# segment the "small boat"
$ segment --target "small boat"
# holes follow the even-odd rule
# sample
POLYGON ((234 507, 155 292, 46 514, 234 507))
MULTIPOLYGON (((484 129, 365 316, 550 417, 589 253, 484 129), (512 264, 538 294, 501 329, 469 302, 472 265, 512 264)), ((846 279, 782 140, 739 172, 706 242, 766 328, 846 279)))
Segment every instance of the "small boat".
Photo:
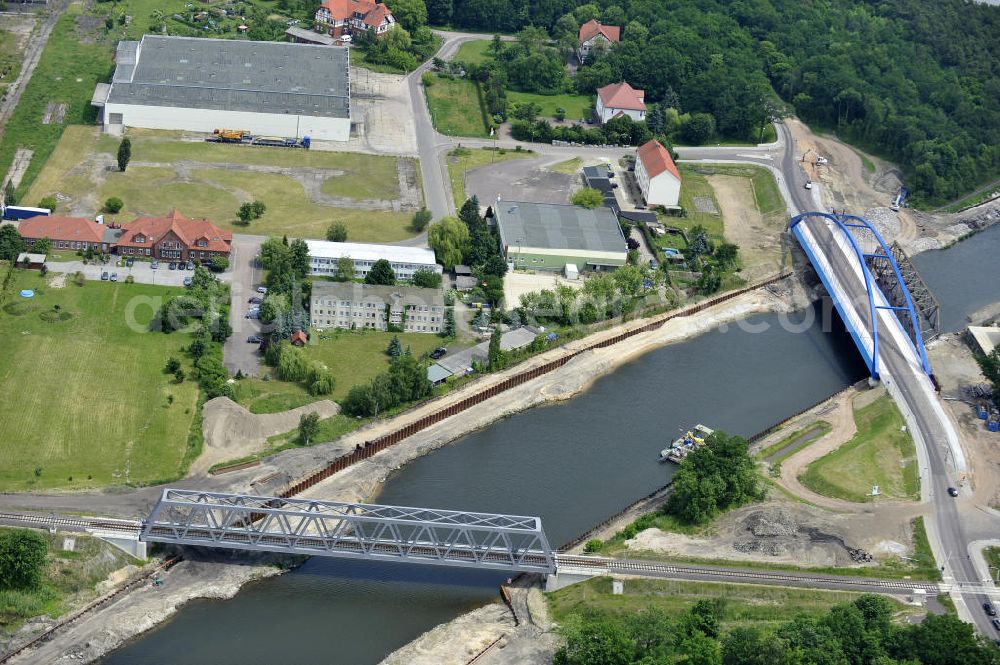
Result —
POLYGON ((707 438, 715 431, 701 424, 697 424, 661 451, 659 459, 660 462, 669 461, 679 463, 693 450, 704 445, 707 438))

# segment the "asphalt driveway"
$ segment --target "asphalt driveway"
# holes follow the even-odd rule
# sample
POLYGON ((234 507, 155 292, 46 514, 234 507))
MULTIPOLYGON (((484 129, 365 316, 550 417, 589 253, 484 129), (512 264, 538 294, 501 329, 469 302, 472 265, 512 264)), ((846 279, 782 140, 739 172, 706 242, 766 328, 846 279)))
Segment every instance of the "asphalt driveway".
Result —
POLYGON ((247 342, 248 336, 262 334, 266 327, 258 320, 244 318, 250 306, 248 302, 250 297, 258 295, 256 290, 264 274, 255 261, 265 237, 239 234, 234 234, 230 261, 231 269, 226 273, 230 276, 231 294, 230 321, 233 333, 224 345, 224 366, 233 374, 240 370, 244 375, 259 376, 261 365, 261 357, 258 344, 247 342))

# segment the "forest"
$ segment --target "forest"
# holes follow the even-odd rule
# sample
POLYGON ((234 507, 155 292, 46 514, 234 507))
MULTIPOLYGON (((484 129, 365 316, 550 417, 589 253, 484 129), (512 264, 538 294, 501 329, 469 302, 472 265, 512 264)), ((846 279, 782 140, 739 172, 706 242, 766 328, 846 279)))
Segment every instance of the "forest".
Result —
POLYGON ((1000 8, 954 0, 826 0, 806 3, 795 0, 614 0, 600 5, 570 0, 428 0, 429 23, 479 31, 512 32, 530 26, 542 28, 564 46, 573 40, 580 24, 592 18, 623 27, 621 43, 609 52, 587 60, 573 84, 580 93, 622 79, 646 91, 646 100, 684 113, 713 115, 719 135, 752 139, 762 116, 792 111, 816 128, 830 131, 902 166, 915 205, 929 206, 944 203, 1000 176, 1000 38, 1000 8))

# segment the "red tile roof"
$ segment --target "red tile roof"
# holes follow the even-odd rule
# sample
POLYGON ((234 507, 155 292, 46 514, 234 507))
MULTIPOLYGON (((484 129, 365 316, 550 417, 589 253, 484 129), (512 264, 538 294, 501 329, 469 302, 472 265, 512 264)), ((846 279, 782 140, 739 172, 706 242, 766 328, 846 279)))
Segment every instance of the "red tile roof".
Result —
POLYGON ((218 227, 206 220, 193 220, 185 218, 180 212, 175 209, 165 218, 143 217, 138 218, 124 227, 124 231, 116 245, 126 247, 151 247, 161 240, 171 230, 188 249, 229 253, 233 234, 218 227), (145 236, 147 242, 139 243, 134 240, 137 235, 145 236), (207 246, 198 246, 198 240, 206 240, 207 246))
POLYGON ((638 148, 637 157, 642 163, 650 179, 651 180, 662 173, 666 171, 670 172, 675 178, 680 179, 680 175, 674 162, 669 152, 662 144, 655 140, 651 140, 638 148))
POLYGON ((622 82, 617 84, 610 84, 596 90, 605 108, 623 109, 644 111, 646 107, 644 103, 644 91, 632 88, 627 82, 622 82))
POLYGON ((582 25, 579 31, 579 40, 582 44, 599 34, 604 36, 610 43, 618 43, 620 40, 620 33, 621 29, 619 26, 603 25, 594 18, 582 25))
POLYGON ((308 342, 306 334, 303 331, 299 330, 293 332, 290 339, 292 345, 304 345, 308 342))
POLYGON ((328 11, 334 20, 343 21, 352 18, 356 12, 362 15, 366 24, 373 25, 378 25, 386 15, 392 15, 386 6, 373 0, 324 0, 321 6, 328 11))
POLYGON ((22 237, 30 239, 40 239, 46 237, 54 241, 101 243, 106 227, 91 219, 50 215, 34 217, 21 221, 17 229, 22 237))

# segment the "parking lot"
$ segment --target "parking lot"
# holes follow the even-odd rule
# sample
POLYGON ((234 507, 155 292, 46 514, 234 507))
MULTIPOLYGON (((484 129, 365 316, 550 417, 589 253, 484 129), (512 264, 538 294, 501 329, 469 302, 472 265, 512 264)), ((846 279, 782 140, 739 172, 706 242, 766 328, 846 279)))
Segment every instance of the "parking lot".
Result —
MULTIPOLYGON (((81 261, 51 262, 46 263, 50 271, 65 273, 71 275, 77 272, 82 272, 87 280, 100 280, 103 272, 117 273, 117 281, 125 281, 126 277, 131 275, 136 283, 153 284, 168 286, 183 286, 184 278, 193 276, 193 271, 185 270, 170 270, 167 262, 160 262, 158 268, 154 270, 149 262, 137 261, 130 267, 126 266, 124 259, 115 260, 114 257, 108 264, 96 263, 85 264, 81 261)), ((217 275, 224 281, 229 281, 231 277, 231 270, 217 275)))

